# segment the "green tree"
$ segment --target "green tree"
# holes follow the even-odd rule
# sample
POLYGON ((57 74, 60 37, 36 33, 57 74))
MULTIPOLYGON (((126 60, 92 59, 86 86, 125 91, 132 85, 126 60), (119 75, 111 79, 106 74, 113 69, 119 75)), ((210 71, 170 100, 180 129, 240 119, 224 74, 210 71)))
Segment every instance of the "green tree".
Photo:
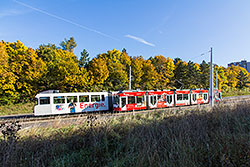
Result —
POLYGON ((203 60, 201 64, 200 65, 200 69, 201 73, 200 78, 200 83, 202 88, 209 88, 210 72, 210 67, 208 63, 205 63, 207 62, 203 60))
POLYGON ((199 64, 196 64, 190 61, 189 61, 187 66, 188 74, 187 72, 187 77, 188 79, 186 81, 186 88, 199 88, 201 87, 201 83, 200 76, 201 75, 200 68, 199 64))
POLYGON ((175 58, 174 61, 175 66, 174 73, 174 85, 177 89, 182 88, 188 88, 188 84, 187 82, 189 79, 187 75, 188 73, 187 65, 188 65, 187 63, 183 61, 179 58, 175 58))
POLYGON ((83 49, 82 53, 81 51, 81 56, 79 60, 79 66, 82 67, 88 68, 89 58, 90 60, 89 55, 89 54, 86 49, 83 49))
POLYGON ((239 73, 236 78, 238 79, 236 87, 242 89, 243 88, 248 86, 246 85, 248 82, 249 77, 249 73, 245 70, 241 69, 239 73))
POLYGON ((70 38, 68 41, 65 37, 64 41, 61 42, 60 45, 62 48, 62 50, 67 50, 65 51, 73 52, 75 47, 77 46, 77 45, 73 37, 70 37, 70 38))

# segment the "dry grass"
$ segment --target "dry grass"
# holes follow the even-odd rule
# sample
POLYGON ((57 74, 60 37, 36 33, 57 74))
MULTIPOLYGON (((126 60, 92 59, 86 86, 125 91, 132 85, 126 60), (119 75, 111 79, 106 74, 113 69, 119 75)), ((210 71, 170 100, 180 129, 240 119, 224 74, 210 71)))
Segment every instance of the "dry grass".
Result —
POLYGON ((98 122, 90 119, 80 126, 72 126, 60 128, 30 129, 19 131, 18 136, 21 138, 14 140, 0 139, 0 162, 2 166, 88 166, 186 166, 190 167, 195 166, 250 166, 250 135, 249 131, 250 125, 250 103, 245 103, 244 105, 232 107, 217 106, 213 111, 202 110, 169 112, 160 112, 141 115, 129 116, 111 119, 107 121, 98 122))
POLYGON ((0 106, 0 115, 7 115, 24 114, 32 114, 33 112, 33 111, 35 104, 34 102, 30 102, 28 103, 20 103, 16 104, 4 105, 0 106))

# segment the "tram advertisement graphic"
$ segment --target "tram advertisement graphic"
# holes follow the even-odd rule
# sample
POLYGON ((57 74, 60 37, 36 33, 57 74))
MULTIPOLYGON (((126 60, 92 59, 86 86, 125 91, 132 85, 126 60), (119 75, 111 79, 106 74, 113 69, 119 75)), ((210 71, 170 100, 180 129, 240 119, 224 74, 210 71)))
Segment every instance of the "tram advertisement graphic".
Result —
POLYGON ((101 107, 105 107, 105 104, 103 103, 94 103, 90 104, 92 103, 86 104, 87 103, 83 104, 85 103, 80 103, 80 108, 83 109, 89 108, 93 108, 97 109, 101 107))
POLYGON ((63 110, 64 110, 63 105, 56 105, 56 110, 60 111, 63 110))

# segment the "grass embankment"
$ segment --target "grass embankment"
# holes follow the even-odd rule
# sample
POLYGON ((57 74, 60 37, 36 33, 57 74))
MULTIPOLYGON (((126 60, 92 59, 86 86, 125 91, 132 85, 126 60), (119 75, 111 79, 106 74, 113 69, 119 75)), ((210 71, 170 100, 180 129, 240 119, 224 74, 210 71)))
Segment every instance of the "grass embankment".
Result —
POLYGON ((222 91, 222 97, 236 96, 249 95, 250 95, 250 88, 246 88, 244 89, 230 90, 226 91, 222 91))
POLYGON ((11 137, 0 140, 0 165, 5 166, 88 166, 182 166, 250 166, 250 104, 249 102, 244 105, 239 105, 235 107, 217 107, 212 111, 208 111, 204 109, 193 111, 180 111, 154 112, 147 114, 121 117, 99 122, 94 119, 90 119, 80 126, 72 126, 61 128, 32 129, 19 131, 18 136, 21 138, 11 137))
POLYGON ((22 103, 16 104, 4 105, 0 106, 0 115, 6 115, 21 114, 29 114, 33 113, 34 108, 35 104, 34 102, 30 102, 28 103, 22 103))

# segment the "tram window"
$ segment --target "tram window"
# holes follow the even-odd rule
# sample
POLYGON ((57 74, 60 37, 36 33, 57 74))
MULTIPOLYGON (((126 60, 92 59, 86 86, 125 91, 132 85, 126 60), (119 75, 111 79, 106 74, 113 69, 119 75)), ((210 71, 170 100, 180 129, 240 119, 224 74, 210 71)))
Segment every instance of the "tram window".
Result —
POLYGON ((54 104, 60 104, 65 103, 65 99, 64 96, 57 96, 55 97, 54 98, 54 104))
POLYGON ((137 103, 143 103, 143 96, 137 96, 137 103))
POLYGON ((101 101, 105 101, 105 96, 103 95, 101 95, 101 101))
POLYGON ((89 95, 80 95, 79 98, 79 102, 89 102, 89 95))
POLYGON ((172 95, 168 95, 167 97, 167 101, 169 104, 172 103, 172 95))
POLYGON ((157 100, 156 101, 157 97, 155 95, 151 95, 153 96, 150 96, 151 104, 154 105, 156 104, 157 100))
POLYGON ((100 95, 91 95, 91 102, 99 102, 100 100, 100 95))
POLYGON ((188 94, 184 94, 183 100, 188 100, 188 94))
POLYGON ((172 103, 172 95, 169 95, 169 103, 172 103))
POLYGON ((204 100, 207 100, 208 99, 208 95, 206 94, 204 94, 204 100))
POLYGON ((135 96, 128 96, 128 104, 134 104, 135 102, 135 96))
POLYGON ((41 97, 39 98, 40 102, 40 105, 49 104, 50 104, 50 97, 41 97))
POLYGON ((177 94, 177 100, 182 100, 182 94, 177 94))
POLYGON ((196 101, 197 97, 197 95, 196 94, 192 94, 193 101, 196 101))
POLYGON ((77 96, 67 96, 67 103, 71 103, 71 99, 73 99, 73 103, 74 101, 76 104, 77 100, 77 96))
POLYGON ((126 97, 122 97, 121 100, 121 102, 122 108, 126 106, 126 97))

